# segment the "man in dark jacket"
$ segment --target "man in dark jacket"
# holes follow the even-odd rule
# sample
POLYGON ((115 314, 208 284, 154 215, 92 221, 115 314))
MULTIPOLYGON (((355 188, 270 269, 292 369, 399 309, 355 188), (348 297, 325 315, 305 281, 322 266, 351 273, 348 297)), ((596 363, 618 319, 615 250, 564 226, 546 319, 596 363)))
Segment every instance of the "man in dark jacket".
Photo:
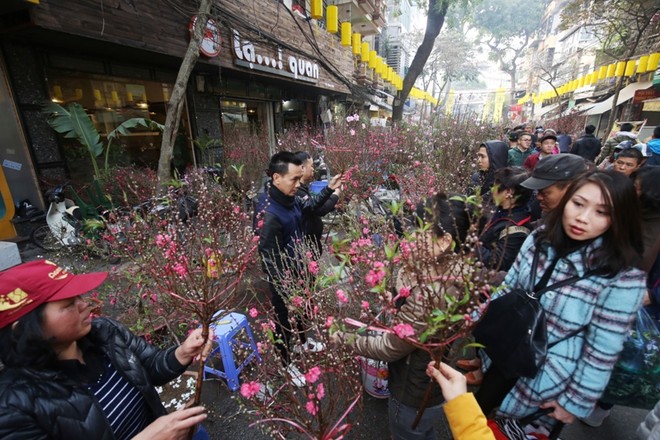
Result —
POLYGON ((479 170, 472 175, 471 180, 471 184, 467 191, 470 196, 479 190, 482 197, 489 200, 491 188, 494 182, 494 173, 500 169, 507 167, 509 147, 505 142, 494 140, 483 142, 479 146, 477 156, 477 162, 479 170))
POLYGON ((568 153, 563 154, 552 155, 539 162, 533 172, 531 177, 520 184, 524 187, 538 192, 536 197, 539 202, 543 214, 545 214, 557 206, 566 192, 570 183, 582 174, 588 170, 587 162, 581 157, 568 153))
MULTIPOLYGON (((258 249, 264 271, 267 277, 273 306, 276 314, 276 331, 282 343, 276 344, 295 384, 299 386, 304 385, 304 377, 294 365, 290 364, 289 347, 292 332, 289 321, 289 314, 285 300, 290 295, 284 285, 294 277, 301 275, 306 268, 301 267, 304 260, 300 255, 304 249, 302 225, 302 214, 304 210, 313 209, 323 204, 342 183, 341 176, 335 176, 321 192, 318 197, 314 197, 308 204, 296 196, 304 174, 302 163, 292 152, 283 151, 275 154, 271 158, 267 172, 271 179, 266 184, 266 191, 260 196, 256 211, 256 225, 259 236, 258 249)), ((298 320, 298 331, 302 344, 314 351, 322 350, 322 344, 307 338, 302 330, 302 321, 298 320)))
POLYGON ((0 357, 5 367, 0 374, 0 439, 50 439, 55 440, 88 439, 112 440, 119 439, 184 439, 191 427, 205 419, 204 409, 200 407, 190 408, 167 415, 154 386, 165 384, 180 375, 205 346, 200 329, 194 330, 180 346, 161 351, 133 334, 121 324, 105 318, 91 318, 92 305, 79 296, 101 285, 108 273, 72 274, 47 260, 37 260, 0 272, 0 357))
POLYGON ((571 137, 568 133, 564 133, 562 130, 558 130, 557 133, 557 143, 559 148, 559 152, 562 153, 566 153, 570 152, 570 147, 572 142, 572 138, 571 137))
POLYGON ((570 152, 592 162, 594 161, 600 152, 602 147, 601 141, 593 135, 594 134, 596 127, 590 124, 585 127, 585 134, 576 141, 570 152))
MULTIPOLYGON (((303 210, 302 217, 302 228, 305 239, 312 248, 315 258, 319 258, 322 254, 322 239, 324 227, 322 217, 334 210, 335 206, 339 199, 341 188, 337 188, 331 196, 320 206, 316 208, 309 206, 309 209, 303 210)), ((294 154, 303 162, 303 177, 299 188, 296 195, 303 200, 303 206, 313 200, 309 185, 314 179, 315 172, 313 160, 308 152, 301 151, 294 154)))

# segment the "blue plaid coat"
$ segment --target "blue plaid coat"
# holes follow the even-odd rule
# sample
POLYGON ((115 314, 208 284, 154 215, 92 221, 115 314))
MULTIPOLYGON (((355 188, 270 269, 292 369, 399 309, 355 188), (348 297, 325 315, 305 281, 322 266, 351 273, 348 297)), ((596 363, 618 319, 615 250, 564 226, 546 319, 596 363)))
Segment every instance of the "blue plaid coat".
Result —
MULTIPOLYGON (((558 289, 545 292, 540 300, 546 314, 549 344, 561 339, 576 330, 586 326, 585 330, 576 336, 567 338, 549 349, 546 361, 534 378, 521 378, 505 398, 499 410, 500 415, 518 418, 535 412, 542 403, 556 400, 567 411, 578 417, 585 417, 589 415, 606 387, 612 370, 637 311, 640 307, 645 290, 645 273, 638 269, 630 268, 622 271, 612 279, 594 275, 558 289)), ((547 285, 551 285, 578 274, 583 275, 587 267, 588 256, 601 245, 601 239, 597 239, 589 245, 570 254, 558 262, 547 285)), ((511 287, 529 288, 530 273, 534 252, 534 243, 537 233, 533 233, 526 240, 504 281, 505 285, 511 287)), ((556 254, 553 248, 548 245, 542 245, 537 272, 537 283, 556 254)))

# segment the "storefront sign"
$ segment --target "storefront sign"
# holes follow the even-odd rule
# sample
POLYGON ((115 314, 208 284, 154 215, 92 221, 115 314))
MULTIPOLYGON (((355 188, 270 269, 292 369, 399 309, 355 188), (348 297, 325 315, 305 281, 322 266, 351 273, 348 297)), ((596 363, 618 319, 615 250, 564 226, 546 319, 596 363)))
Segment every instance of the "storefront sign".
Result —
POLYGON ((654 101, 649 101, 645 102, 643 107, 643 111, 648 112, 660 112, 660 100, 652 100, 654 101))
POLYGON ((646 100, 653 99, 657 97, 656 89, 653 87, 649 87, 651 88, 634 91, 636 92, 635 93, 633 99, 633 103, 637 104, 642 102, 646 100))
POLYGON ((255 45, 246 39, 241 40, 239 32, 233 29, 233 38, 232 51, 235 58, 235 63, 237 66, 246 67, 253 70, 257 70, 308 82, 316 83, 319 78, 319 67, 317 63, 308 60, 294 55, 289 55, 285 62, 283 58, 282 49, 278 46, 276 54, 267 54, 261 53, 255 45))
MULTIPOLYGON (((206 26, 203 32, 202 40, 200 44, 200 53, 208 57, 215 57, 220 53, 221 47, 221 39, 218 26, 214 20, 208 19, 206 26)), ((196 15, 192 17, 189 27, 189 30, 192 36, 194 31, 194 27, 198 17, 196 15)))

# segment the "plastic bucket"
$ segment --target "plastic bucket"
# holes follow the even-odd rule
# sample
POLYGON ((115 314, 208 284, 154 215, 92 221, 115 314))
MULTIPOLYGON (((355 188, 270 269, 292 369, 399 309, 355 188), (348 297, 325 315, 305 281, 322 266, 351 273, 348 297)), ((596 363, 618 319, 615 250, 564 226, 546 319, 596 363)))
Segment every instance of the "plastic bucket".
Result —
POLYGON ((366 392, 370 395, 376 398, 384 399, 389 397, 390 393, 388 385, 389 370, 386 362, 371 359, 360 356, 358 360, 361 366, 361 372, 363 384, 366 392))
POLYGON ((322 180, 324 181, 315 181, 311 182, 310 187, 310 192, 314 194, 319 194, 323 189, 324 188, 328 186, 328 181, 326 180, 322 180))

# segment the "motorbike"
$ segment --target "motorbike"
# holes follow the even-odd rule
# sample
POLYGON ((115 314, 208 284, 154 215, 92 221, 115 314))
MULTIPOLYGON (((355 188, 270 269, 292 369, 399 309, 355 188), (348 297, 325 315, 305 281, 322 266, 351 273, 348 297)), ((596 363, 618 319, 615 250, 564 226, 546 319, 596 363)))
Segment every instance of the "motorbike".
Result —
POLYGON ((70 199, 66 198, 64 185, 60 185, 47 192, 49 204, 48 210, 46 214, 46 224, 36 228, 31 233, 30 238, 33 243, 42 249, 52 251, 61 249, 68 246, 75 246, 84 244, 85 240, 83 233, 83 217, 80 208, 70 199))

